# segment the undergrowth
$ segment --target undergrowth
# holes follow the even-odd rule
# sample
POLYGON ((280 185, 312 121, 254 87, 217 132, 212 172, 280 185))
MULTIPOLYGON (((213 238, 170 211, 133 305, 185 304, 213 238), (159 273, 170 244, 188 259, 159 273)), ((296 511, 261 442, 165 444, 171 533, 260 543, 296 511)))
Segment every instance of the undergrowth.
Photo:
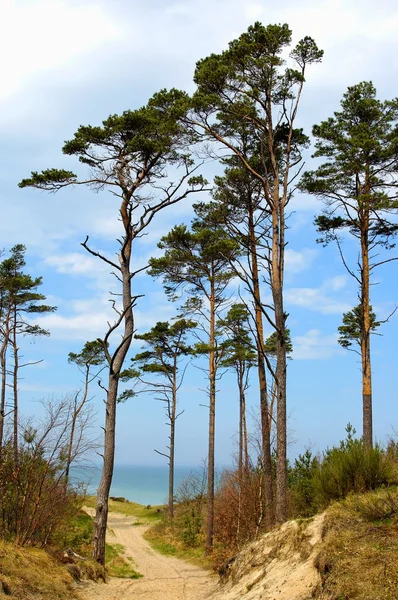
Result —
POLYGON ((37 548, 19 548, 12 544, 0 540, 0 597, 6 597, 11 600, 15 600, 39 598, 43 600, 74 600, 77 596, 73 583, 74 578, 63 565, 44 550, 37 548))
POLYGON ((397 600, 398 596, 398 492, 396 488, 387 490, 383 489, 360 495, 353 495, 329 508, 326 514, 326 531, 322 548, 316 562, 317 567, 321 574, 323 582, 323 589, 321 597, 336 600, 352 598, 359 600, 397 600))

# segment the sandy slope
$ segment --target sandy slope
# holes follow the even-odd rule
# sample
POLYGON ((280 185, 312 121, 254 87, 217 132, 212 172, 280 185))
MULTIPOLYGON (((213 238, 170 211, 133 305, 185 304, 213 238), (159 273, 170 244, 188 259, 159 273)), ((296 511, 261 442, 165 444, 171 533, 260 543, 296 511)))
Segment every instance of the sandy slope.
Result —
POLYGON ((212 600, 308 600, 318 596, 321 588, 321 578, 314 565, 314 560, 318 552, 318 547, 322 538, 324 514, 300 524, 296 521, 287 522, 244 548, 230 564, 224 575, 224 585, 212 596, 212 600))
MULTIPOLYGON (((108 584, 100 584, 91 583, 81 591, 82 600, 203 600, 212 595, 216 587, 216 578, 203 569, 191 565, 179 559, 162 555, 155 551, 142 537, 147 527, 142 525, 132 526, 135 517, 128 517, 114 513, 110 513, 108 521, 108 539, 110 543, 118 543, 124 545, 126 554, 134 560, 135 567, 144 577, 137 580, 129 580, 112 578, 108 584)), ((93 514, 93 510, 87 509, 88 514, 93 514)))

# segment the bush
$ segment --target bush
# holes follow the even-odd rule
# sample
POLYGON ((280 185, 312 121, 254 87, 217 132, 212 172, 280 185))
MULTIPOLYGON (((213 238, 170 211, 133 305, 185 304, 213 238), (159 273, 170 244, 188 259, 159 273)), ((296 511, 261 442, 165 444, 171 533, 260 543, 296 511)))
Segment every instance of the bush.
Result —
POLYGON ((298 459, 295 459, 294 467, 289 470, 289 484, 291 512, 293 516, 309 517, 315 514, 317 510, 317 505, 315 495, 314 479, 319 469, 319 459, 312 456, 311 450, 306 450, 305 455, 299 455, 298 459))
POLYGON ((354 438, 355 431, 349 424, 346 429, 348 437, 337 447, 330 449, 325 452, 319 468, 315 474, 313 483, 318 505, 325 508, 331 501, 345 498, 349 493, 360 493, 376 489, 381 486, 386 486, 396 483, 397 475, 394 462, 386 452, 377 444, 373 447, 366 447, 362 441, 354 438))
POLYGON ((49 461, 37 448, 23 447, 19 450, 18 459, 16 464, 13 448, 9 443, 1 448, 0 461, 0 534, 3 539, 13 541, 22 546, 26 544, 44 546, 50 542, 57 529, 77 511, 77 495, 65 486, 63 476, 63 470, 54 462, 49 461))

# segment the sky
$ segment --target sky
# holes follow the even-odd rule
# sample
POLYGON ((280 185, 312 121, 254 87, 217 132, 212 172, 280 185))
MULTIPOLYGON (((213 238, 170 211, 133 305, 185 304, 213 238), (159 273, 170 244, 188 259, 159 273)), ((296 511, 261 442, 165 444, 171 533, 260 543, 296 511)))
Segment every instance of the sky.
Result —
MULTIPOLYGON (((44 279, 42 290, 58 311, 36 321, 51 331, 51 337, 23 345, 26 360, 44 360, 34 367, 26 368, 20 383, 22 410, 26 415, 40 415, 39 399, 71 393, 81 385, 78 370, 66 362, 69 351, 79 352, 86 340, 103 336, 110 313, 108 292, 115 287, 107 267, 85 252, 80 244, 88 234, 96 248, 115 253, 118 229, 116 200, 105 192, 97 194, 80 188, 63 190, 56 195, 17 187, 18 182, 32 171, 53 167, 75 169, 74 158, 62 156, 61 148, 81 124, 98 124, 110 114, 141 107, 158 89, 176 87, 192 92, 195 61, 222 50, 256 20, 266 24, 287 22, 293 30, 293 43, 310 34, 325 52, 323 63, 309 70, 298 120, 308 134, 312 125, 332 115, 349 85, 372 79, 381 100, 395 97, 398 74, 398 6, 394 0, 349 0, 260 2, 251 0, 95 0, 1 0, 0 20, 4 27, 0 39, 1 84, 0 89, 1 183, 0 247, 7 249, 19 242, 27 246, 27 271, 44 279)), ((285 297, 294 349, 288 369, 288 401, 290 454, 292 458, 309 446, 316 451, 339 442, 349 421, 361 431, 361 387, 359 357, 337 345, 337 330, 342 314, 357 303, 356 288, 341 264, 335 247, 317 246, 313 218, 323 208, 319 201, 305 195, 295 196, 288 237, 285 297)), ((134 399, 118 407, 116 464, 163 465, 164 459, 152 450, 165 450, 167 431, 162 406, 150 396, 134 399)), ((375 437, 382 443, 398 429, 397 357, 398 314, 394 316, 373 341, 374 417, 375 437)), ((185 411, 177 423, 177 465, 198 465, 207 453, 207 417, 204 374, 191 364, 181 391, 180 407, 185 411)), ((229 464, 236 445, 238 406, 233 376, 226 374, 218 383, 216 446, 216 459, 219 465, 229 464)), ((161 284, 142 274, 134 282, 136 292, 146 296, 138 302, 135 318, 139 334, 159 321, 174 317, 177 308, 166 300, 161 284)), ((142 266, 156 251, 157 242, 174 224, 191 221, 190 202, 161 213, 137 249, 136 264, 142 266)), ((397 262, 379 269, 372 290, 372 302, 378 316, 385 319, 398 301, 397 262)), ((93 402, 98 408, 97 427, 103 420, 103 398, 98 388, 92 388, 93 402)), ((257 413, 258 395, 254 379, 248 393, 249 412, 257 413)), ((350 257, 355 259, 355 248, 348 238, 343 241, 350 257)), ((132 352, 140 348, 136 341, 132 352)))

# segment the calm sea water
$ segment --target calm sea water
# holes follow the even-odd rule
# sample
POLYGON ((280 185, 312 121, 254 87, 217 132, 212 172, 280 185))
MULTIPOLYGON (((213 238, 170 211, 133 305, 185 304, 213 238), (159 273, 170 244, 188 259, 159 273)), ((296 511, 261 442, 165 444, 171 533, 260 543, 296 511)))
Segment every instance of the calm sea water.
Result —
MULTIPOLYGON (((166 503, 168 495, 168 467, 150 466, 115 466, 110 496, 123 497, 131 501, 146 505, 150 504, 155 505, 166 503)), ((89 472, 80 473, 75 471, 73 475, 76 480, 84 481, 88 487, 88 494, 95 494, 100 478, 100 469, 94 469, 89 472)), ((196 467, 176 467, 175 472, 175 491, 182 481, 188 477, 190 473, 197 471, 196 467)))

